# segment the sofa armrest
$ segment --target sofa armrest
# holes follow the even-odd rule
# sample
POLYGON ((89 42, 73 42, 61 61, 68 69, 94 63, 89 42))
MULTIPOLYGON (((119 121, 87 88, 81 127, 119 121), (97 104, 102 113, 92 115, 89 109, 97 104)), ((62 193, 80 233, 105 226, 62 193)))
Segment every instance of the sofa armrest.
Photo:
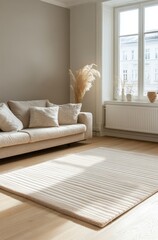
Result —
POLYGON ((92 138, 92 130, 93 118, 92 113, 88 112, 80 112, 78 116, 78 123, 81 123, 86 125, 86 129, 85 138, 88 139, 88 138, 92 138))

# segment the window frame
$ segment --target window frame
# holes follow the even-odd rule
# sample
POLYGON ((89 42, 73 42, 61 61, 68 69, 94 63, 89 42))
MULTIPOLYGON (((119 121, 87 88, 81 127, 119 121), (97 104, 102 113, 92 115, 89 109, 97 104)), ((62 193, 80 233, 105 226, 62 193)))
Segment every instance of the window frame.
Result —
POLYGON ((146 33, 150 33, 149 31, 145 32, 145 8, 148 7, 153 6, 158 4, 158 0, 153 0, 155 1, 143 2, 139 3, 130 5, 126 5, 119 7, 115 7, 114 10, 114 40, 115 38, 114 45, 114 60, 115 58, 114 65, 114 99, 117 99, 116 93, 117 93, 118 86, 119 68, 120 53, 119 52, 119 42, 120 34, 119 36, 120 28, 120 20, 119 16, 120 12, 138 9, 139 13, 138 18, 138 64, 138 96, 135 96, 135 100, 145 100, 147 96, 143 96, 144 82, 145 67, 144 66, 145 58, 144 60, 145 55, 144 46, 145 45, 144 41, 144 37, 146 33))

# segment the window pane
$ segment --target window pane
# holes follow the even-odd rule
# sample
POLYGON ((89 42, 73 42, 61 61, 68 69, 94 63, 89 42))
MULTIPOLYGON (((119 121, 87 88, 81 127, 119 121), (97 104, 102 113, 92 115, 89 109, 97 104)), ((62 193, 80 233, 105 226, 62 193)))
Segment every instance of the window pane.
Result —
POLYGON ((134 9, 136 10, 131 10, 123 12, 120 13, 120 36, 126 35, 137 34, 138 34, 138 9, 134 9))
POLYGON ((145 10, 145 32, 158 30, 158 5, 157 5, 150 7, 146 7, 145 10))
POLYGON ((144 95, 148 94, 147 93, 147 91, 153 90, 154 91, 158 91, 158 32, 156 33, 145 34, 144 45, 145 46, 144 53, 144 95))
POLYGON ((120 71, 119 76, 120 74, 120 80, 119 87, 121 93, 121 88, 123 88, 124 86, 122 85, 125 85, 125 88, 126 93, 131 93, 134 95, 138 95, 138 36, 132 36, 128 37, 120 37, 120 65, 119 67, 120 71))

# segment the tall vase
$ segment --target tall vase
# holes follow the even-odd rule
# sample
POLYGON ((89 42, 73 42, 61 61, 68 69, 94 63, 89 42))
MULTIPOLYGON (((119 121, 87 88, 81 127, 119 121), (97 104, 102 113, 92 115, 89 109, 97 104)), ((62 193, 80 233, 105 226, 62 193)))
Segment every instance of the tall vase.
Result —
POLYGON ((125 92, 124 88, 122 88, 121 93, 121 100, 124 101, 125 101, 125 92))
POLYGON ((75 96, 75 103, 82 103, 83 98, 81 97, 79 97, 75 96))

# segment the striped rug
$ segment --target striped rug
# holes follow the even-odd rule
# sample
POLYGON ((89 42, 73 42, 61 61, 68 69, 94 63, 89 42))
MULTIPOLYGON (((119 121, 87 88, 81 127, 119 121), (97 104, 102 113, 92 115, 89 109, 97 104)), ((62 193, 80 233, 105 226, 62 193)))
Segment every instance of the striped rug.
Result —
POLYGON ((38 203, 70 216, 97 226, 99 227, 103 227, 124 213, 155 193, 158 191, 158 157, 107 148, 101 147, 74 154, 69 155, 56 159, 7 173, 1 174, 0 179, 0 186, 1 188, 37 202, 38 203))

